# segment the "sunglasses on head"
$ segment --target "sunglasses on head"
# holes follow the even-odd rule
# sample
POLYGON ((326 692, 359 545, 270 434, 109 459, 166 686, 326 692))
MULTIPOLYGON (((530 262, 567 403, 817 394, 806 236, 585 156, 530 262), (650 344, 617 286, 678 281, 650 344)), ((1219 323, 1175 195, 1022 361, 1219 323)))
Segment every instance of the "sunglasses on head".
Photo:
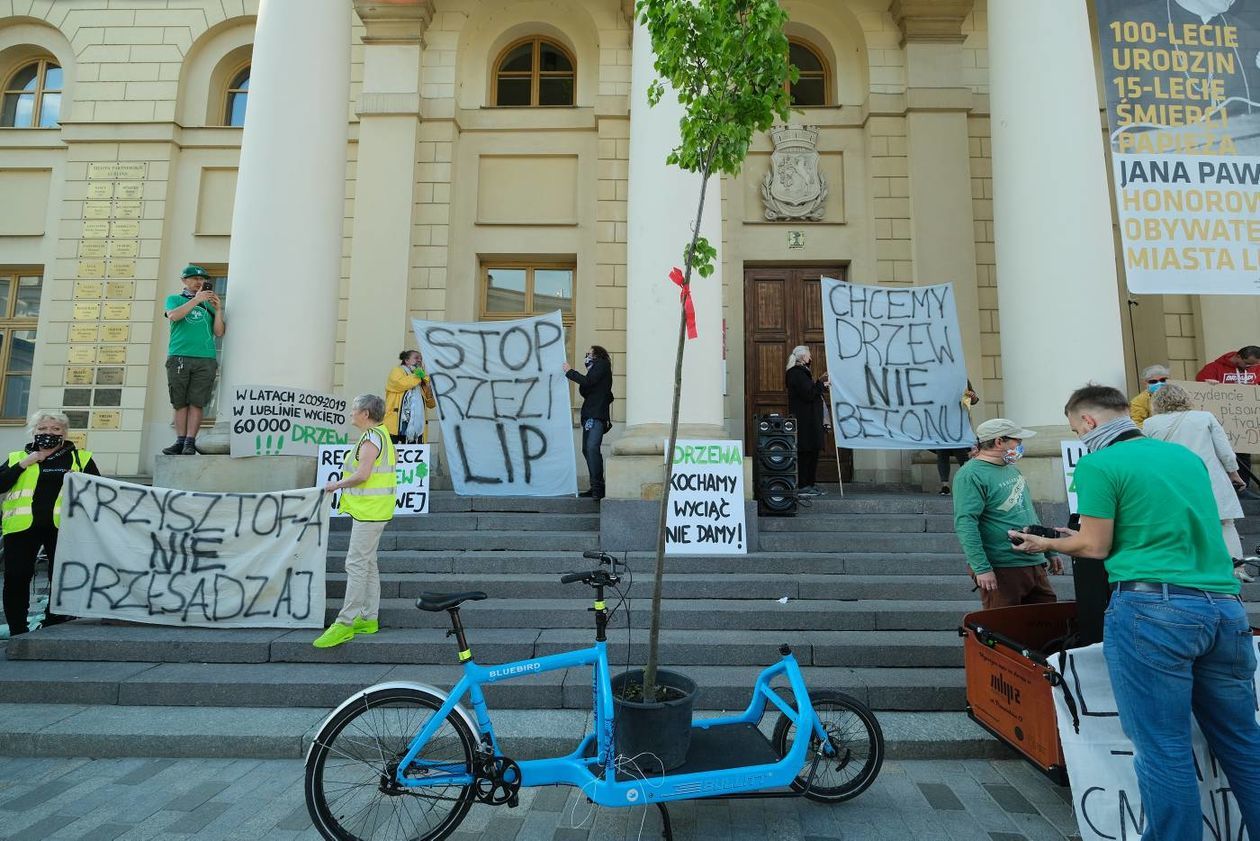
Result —
POLYGON ((1164 383, 1168 381, 1168 377, 1161 377, 1157 378, 1152 378, 1145 380, 1149 384, 1160 383, 1164 383))

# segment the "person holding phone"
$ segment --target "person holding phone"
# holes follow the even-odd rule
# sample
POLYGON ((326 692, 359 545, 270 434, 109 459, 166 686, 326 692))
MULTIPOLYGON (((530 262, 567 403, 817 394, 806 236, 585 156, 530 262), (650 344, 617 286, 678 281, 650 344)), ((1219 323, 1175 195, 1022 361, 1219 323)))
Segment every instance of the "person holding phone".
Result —
POLYGON ((213 279, 201 265, 189 264, 182 270, 183 290, 166 298, 165 315, 171 325, 166 366, 169 395, 174 412, 175 443, 161 450, 166 455, 196 455, 196 436, 201 424, 204 407, 213 397, 213 389, 218 367, 216 341, 227 332, 221 300, 214 290, 213 279))

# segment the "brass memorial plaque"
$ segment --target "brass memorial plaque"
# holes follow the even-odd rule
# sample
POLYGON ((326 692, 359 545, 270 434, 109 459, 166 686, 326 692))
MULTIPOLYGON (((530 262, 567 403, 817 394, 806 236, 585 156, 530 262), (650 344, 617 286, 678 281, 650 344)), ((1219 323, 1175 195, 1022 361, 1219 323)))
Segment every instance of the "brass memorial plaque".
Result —
POLYGON ((65 384, 70 385, 91 385, 93 381, 93 376, 94 370, 90 367, 66 367, 65 384))
POLYGON ((136 262, 134 258, 110 259, 107 271, 108 277, 113 278, 134 278, 136 275, 136 262))
POLYGON ((141 213, 142 203, 137 200, 133 201, 115 201, 113 210, 115 218, 127 220, 137 220, 141 218, 141 213))
POLYGON ((76 303, 73 304, 72 319, 76 321, 94 321, 99 319, 101 305, 94 303, 76 303))
POLYGON ((82 240, 79 244, 79 258, 104 258, 107 253, 107 242, 100 240, 82 240))
POLYGON ((83 218, 88 219, 110 219, 112 203, 108 201, 85 201, 83 211, 83 218))
POLYGON ((83 450, 87 448, 87 433, 82 431, 70 432, 64 437, 73 443, 77 449, 83 450))
POLYGON ((105 259, 94 260, 79 260, 77 265, 76 274, 79 278, 93 279, 104 278, 106 267, 105 259))
POLYGON ((91 429, 116 430, 121 427, 121 411, 115 410, 94 410, 91 416, 91 429))
POLYGON ((69 342, 96 342, 98 338, 98 327, 94 324, 87 325, 81 324, 71 324, 69 328, 69 342))
POLYGON ((143 183, 136 183, 118 183, 115 187, 114 192, 115 198, 122 200, 137 200, 142 198, 143 188, 143 183))
POLYGON ((89 345, 70 345, 68 353, 68 361, 73 364, 77 365, 92 364, 96 362, 96 347, 89 345))
POLYGON ((96 383, 99 385, 123 385, 125 370, 123 367, 103 367, 96 370, 96 383))
POLYGON ((98 299, 102 296, 103 286, 100 281, 87 280, 85 281, 75 281, 73 289, 73 297, 77 299, 98 299))
POLYGON ((103 313, 102 317, 106 320, 128 320, 131 318, 132 308, 132 303, 114 303, 108 302, 103 305, 103 313))
POLYGON ((138 256, 139 244, 137 240, 112 240, 109 244, 109 256, 112 258, 134 258, 138 256))
POLYGON ((110 224, 110 235, 115 238, 122 239, 135 239, 139 237, 139 222, 132 220, 119 220, 110 224))
POLYGON ((106 239, 110 233, 110 223, 105 220, 85 220, 83 226, 83 239, 106 239))
POLYGON ((101 345, 96 348, 97 354, 97 361, 101 364, 125 364, 126 360, 126 346, 120 345, 101 345))
POLYGON ((147 174, 147 162, 90 162, 88 166, 88 179, 93 181, 98 180, 112 181, 129 180, 143 180, 147 174))
POLYGON ((105 287, 105 297, 112 299, 124 299, 129 300, 134 297, 134 289, 135 285, 133 281, 119 281, 111 280, 106 282, 105 287))
POLYGON ((99 336, 100 341, 105 342, 125 342, 129 341, 129 325, 108 324, 100 325, 99 336))
POLYGON ((94 182, 87 185, 86 199, 109 199, 113 197, 114 193, 114 184, 106 182, 94 182))

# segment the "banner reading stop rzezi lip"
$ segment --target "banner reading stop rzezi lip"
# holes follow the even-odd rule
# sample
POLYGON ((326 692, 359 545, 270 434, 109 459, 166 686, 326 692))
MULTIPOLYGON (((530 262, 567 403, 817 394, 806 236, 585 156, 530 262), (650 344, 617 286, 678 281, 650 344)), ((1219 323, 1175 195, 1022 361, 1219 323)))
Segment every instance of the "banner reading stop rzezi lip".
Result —
POLYGON ((1097 0, 1099 43, 1107 101, 1115 194, 1122 236, 1123 261, 1130 291, 1147 294, 1260 294, 1260 0, 1097 0))

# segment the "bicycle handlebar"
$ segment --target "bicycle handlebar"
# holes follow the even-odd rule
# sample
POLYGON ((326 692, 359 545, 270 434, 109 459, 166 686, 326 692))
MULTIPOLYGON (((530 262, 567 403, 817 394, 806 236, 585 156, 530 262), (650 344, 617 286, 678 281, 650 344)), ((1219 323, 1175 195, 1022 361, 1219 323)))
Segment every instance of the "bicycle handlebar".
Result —
POLYGON ((569 584, 585 580, 592 573, 582 572, 571 572, 566 574, 560 579, 562 584, 569 584))

